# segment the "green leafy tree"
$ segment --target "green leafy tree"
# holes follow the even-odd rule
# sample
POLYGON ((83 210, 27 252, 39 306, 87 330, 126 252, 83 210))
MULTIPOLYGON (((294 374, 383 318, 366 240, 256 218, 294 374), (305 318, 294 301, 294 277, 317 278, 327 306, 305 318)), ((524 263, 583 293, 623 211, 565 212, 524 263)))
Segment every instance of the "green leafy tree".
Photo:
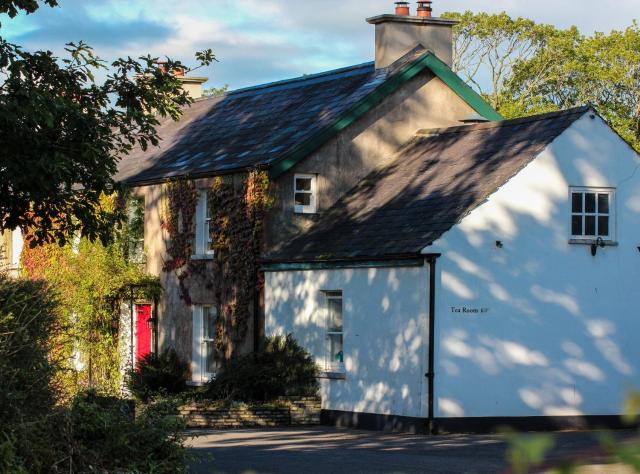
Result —
POLYGON ((505 98, 505 91, 512 77, 514 67, 520 62, 534 57, 545 48, 549 39, 558 33, 554 26, 538 24, 531 20, 519 17, 514 19, 504 12, 499 14, 475 13, 468 11, 464 13, 446 13, 442 16, 459 22, 454 28, 454 59, 453 68, 468 83, 487 99, 494 108, 500 109, 505 98))
MULTIPOLYGON (((172 71, 186 68, 179 62, 168 59, 160 68, 157 59, 150 56, 117 59, 109 66, 95 55, 91 47, 82 42, 67 44, 65 57, 59 59, 50 51, 28 52, 0 37, 0 72, 4 75, 0 90, 0 140, 3 145, 0 151, 0 231, 13 228, 32 229, 30 246, 57 241, 60 245, 79 232, 88 239, 107 241, 115 224, 123 220, 123 215, 100 208, 100 197, 118 188, 114 179, 118 158, 129 153, 136 146, 146 148, 159 142, 156 130, 160 118, 169 117, 177 121, 183 108, 192 102, 172 71), (95 80, 96 71, 108 70, 107 79, 99 85, 95 80)), ((33 14, 40 5, 34 0, 0 0, 0 12, 12 17, 21 11, 33 14)), ((206 66, 216 59, 210 49, 196 54, 197 62, 206 66)), ((45 5, 56 6, 58 0, 45 0, 45 5)))
POLYGON ((228 91, 229 87, 229 85, 225 85, 223 86, 218 88, 214 87, 212 88, 206 89, 202 92, 203 97, 215 97, 223 95, 228 91))
POLYGON ((454 69, 503 115, 508 118, 557 110, 589 104, 594 105, 620 135, 640 151, 640 28, 636 22, 624 30, 584 36, 575 26, 564 30, 520 18, 513 19, 505 13, 491 15, 467 13, 448 13, 443 16, 460 21, 454 29, 454 69))
POLYGON ((547 47, 532 58, 522 61, 516 65, 507 93, 515 109, 526 113, 561 109, 586 104, 593 104, 617 131, 638 150, 640 150, 640 28, 636 22, 623 31, 613 31, 609 34, 598 33, 588 38, 575 33, 558 36, 549 41, 547 47))

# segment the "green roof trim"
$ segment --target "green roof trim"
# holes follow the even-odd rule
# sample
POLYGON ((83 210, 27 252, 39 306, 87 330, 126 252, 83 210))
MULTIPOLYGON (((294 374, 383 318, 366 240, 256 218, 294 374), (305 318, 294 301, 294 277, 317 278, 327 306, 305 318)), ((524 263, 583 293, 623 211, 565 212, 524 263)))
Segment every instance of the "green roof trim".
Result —
POLYGON ((285 263, 266 263, 262 265, 261 270, 265 272, 299 271, 320 270, 347 269, 370 268, 418 267, 422 267, 425 263, 425 257, 416 257, 418 258, 404 259, 377 260, 365 261, 367 260, 340 261, 299 262, 285 263))
POLYGON ((366 113, 372 109, 410 80, 427 68, 454 91, 457 95, 479 114, 492 121, 500 121, 504 118, 498 113, 478 94, 470 87, 442 61, 429 51, 407 66, 403 70, 386 81, 382 85, 351 108, 334 122, 294 148, 294 149, 271 165, 269 173, 272 179, 276 179, 319 148, 366 113))

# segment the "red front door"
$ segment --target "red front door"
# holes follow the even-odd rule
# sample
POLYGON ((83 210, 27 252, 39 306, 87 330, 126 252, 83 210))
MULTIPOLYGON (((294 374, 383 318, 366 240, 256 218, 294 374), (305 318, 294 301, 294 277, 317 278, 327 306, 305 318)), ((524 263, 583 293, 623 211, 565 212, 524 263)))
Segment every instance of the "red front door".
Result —
POLYGON ((148 321, 152 316, 152 309, 151 305, 136 305, 136 340, 137 344, 136 355, 136 360, 139 361, 151 352, 151 344, 152 338, 151 329, 149 326, 148 321))

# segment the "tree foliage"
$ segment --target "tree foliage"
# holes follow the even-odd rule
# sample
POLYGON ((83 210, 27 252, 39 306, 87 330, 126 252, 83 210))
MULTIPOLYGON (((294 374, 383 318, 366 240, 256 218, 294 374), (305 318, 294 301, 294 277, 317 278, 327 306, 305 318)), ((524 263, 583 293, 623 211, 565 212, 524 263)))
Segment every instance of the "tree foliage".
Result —
POLYGON ((528 113, 566 108, 586 104, 593 104, 622 136, 640 150, 640 28, 635 22, 623 31, 613 31, 609 34, 597 33, 592 36, 583 36, 571 31, 556 35, 549 41, 546 48, 530 59, 519 61, 506 92, 515 109, 528 113))
POLYGON ((599 33, 589 36, 581 34, 577 28, 560 29, 521 18, 512 18, 505 13, 491 15, 466 13, 445 13, 446 18, 457 19, 460 23, 454 28, 455 42, 454 68, 503 115, 508 118, 589 104, 595 106, 620 135, 640 150, 640 29, 635 22, 623 31, 613 31, 608 34, 599 33))
MULTIPOLYGON (((34 13, 40 6, 37 0, 0 0, 0 13, 4 13, 13 18, 21 11, 28 13, 34 13)), ((45 4, 54 7, 58 5, 58 0, 41 0, 45 4)))
MULTIPOLYGON (((22 265, 25 276, 35 280, 45 280, 56 289, 60 303, 61 324, 66 328, 65 350, 68 356, 61 382, 67 394, 72 395, 82 389, 90 387, 98 387, 104 392, 116 394, 121 388, 120 323, 121 304, 128 301, 132 288, 136 288, 135 296, 152 299, 160 294, 159 281, 146 275, 138 263, 127 258, 127 243, 132 240, 130 234, 120 229, 113 229, 109 239, 111 243, 106 246, 99 242, 92 242, 86 238, 78 238, 62 247, 54 243, 23 250, 22 265)), ((112 213, 119 201, 115 196, 107 197, 102 196, 100 206, 112 213)))
MULTIPOLYGON (((30 229, 30 246, 57 241, 61 245, 80 231, 87 239, 107 242, 113 227, 124 217, 100 207, 100 195, 111 193, 118 186, 114 179, 119 157, 128 154, 136 145, 145 148, 158 144, 157 126, 160 118, 169 117, 177 121, 183 107, 193 102, 172 71, 186 68, 180 62, 169 60, 160 68, 156 57, 119 58, 109 65, 96 56, 92 48, 83 42, 67 44, 65 57, 58 58, 50 51, 29 52, 0 38, 0 72, 5 76, 0 88, 0 140, 3 144, 0 154, 0 230, 17 228, 30 229), (102 70, 108 71, 106 80, 99 85, 95 79, 96 73, 102 70)), ((0 3, 0 12, 15 16, 20 9, 32 13, 40 6, 33 0, 13 0, 0 3)), ((210 64, 215 58, 209 49, 195 55, 200 64, 210 64)), ((46 5, 55 6, 56 0, 47 0, 46 5)))
POLYGON ((464 13, 445 13, 443 17, 460 22, 454 28, 454 58, 453 69, 461 74, 464 80, 486 97, 494 108, 499 109, 506 89, 512 77, 514 68, 520 61, 534 57, 545 47, 548 40, 556 31, 553 26, 537 24, 531 20, 519 17, 514 19, 504 12, 499 14, 475 13, 468 11, 464 13))

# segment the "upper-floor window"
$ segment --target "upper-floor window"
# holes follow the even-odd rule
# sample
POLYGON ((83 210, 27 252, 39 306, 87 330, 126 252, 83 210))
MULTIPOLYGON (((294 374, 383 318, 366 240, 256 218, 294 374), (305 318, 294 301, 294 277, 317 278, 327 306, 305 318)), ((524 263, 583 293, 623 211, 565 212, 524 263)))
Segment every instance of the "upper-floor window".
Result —
POLYGON ((572 238, 577 239, 585 239, 594 240, 600 238, 606 241, 614 240, 614 204, 615 190, 610 188, 603 188, 577 187, 571 189, 571 230, 572 238))
POLYGON ((294 177, 294 190, 295 212, 305 214, 312 214, 317 212, 317 176, 310 174, 296 174, 294 177))
POLYGON ((208 192, 203 189, 198 191, 198 201, 196 209, 196 227, 195 256, 211 256, 214 254, 213 245, 213 241, 210 234, 211 218, 211 212, 208 197, 208 192))

